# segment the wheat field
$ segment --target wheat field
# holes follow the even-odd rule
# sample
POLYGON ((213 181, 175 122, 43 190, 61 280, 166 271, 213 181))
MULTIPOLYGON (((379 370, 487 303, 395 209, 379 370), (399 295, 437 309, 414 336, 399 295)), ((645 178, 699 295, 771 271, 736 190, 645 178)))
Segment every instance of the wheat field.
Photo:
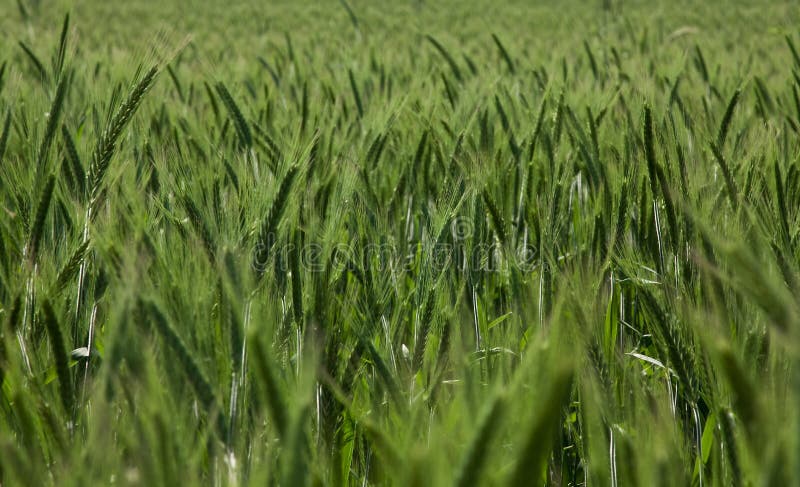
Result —
POLYGON ((792 2, 596 0, 590 1, 453 0, 277 2, 6 0, 0 10, 0 486, 127 485, 301 486, 305 485, 724 486, 797 485, 800 479, 800 198, 800 6, 792 2))

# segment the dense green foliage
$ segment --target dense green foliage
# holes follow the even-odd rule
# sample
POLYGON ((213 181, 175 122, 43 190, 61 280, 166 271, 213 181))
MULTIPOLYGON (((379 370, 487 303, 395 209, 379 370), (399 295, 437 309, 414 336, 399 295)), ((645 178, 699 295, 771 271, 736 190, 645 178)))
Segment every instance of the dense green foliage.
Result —
POLYGON ((312 3, 244 2, 130 2, 8 0, 0 26, 0 485, 612 485, 789 485, 800 477, 800 82, 800 9, 791 2, 551 2, 381 2, 333 0, 312 3))

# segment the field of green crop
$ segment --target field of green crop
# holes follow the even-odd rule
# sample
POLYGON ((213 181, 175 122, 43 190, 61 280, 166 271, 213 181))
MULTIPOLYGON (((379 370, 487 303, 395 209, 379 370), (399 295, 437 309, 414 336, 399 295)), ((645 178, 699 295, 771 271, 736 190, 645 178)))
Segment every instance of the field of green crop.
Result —
POLYGON ((505 0, 423 1, 321 0, 316 2, 4 0, 0 13, 0 486, 127 485, 301 486, 306 485, 723 486, 796 485, 800 478, 800 6, 790 1, 505 0))

